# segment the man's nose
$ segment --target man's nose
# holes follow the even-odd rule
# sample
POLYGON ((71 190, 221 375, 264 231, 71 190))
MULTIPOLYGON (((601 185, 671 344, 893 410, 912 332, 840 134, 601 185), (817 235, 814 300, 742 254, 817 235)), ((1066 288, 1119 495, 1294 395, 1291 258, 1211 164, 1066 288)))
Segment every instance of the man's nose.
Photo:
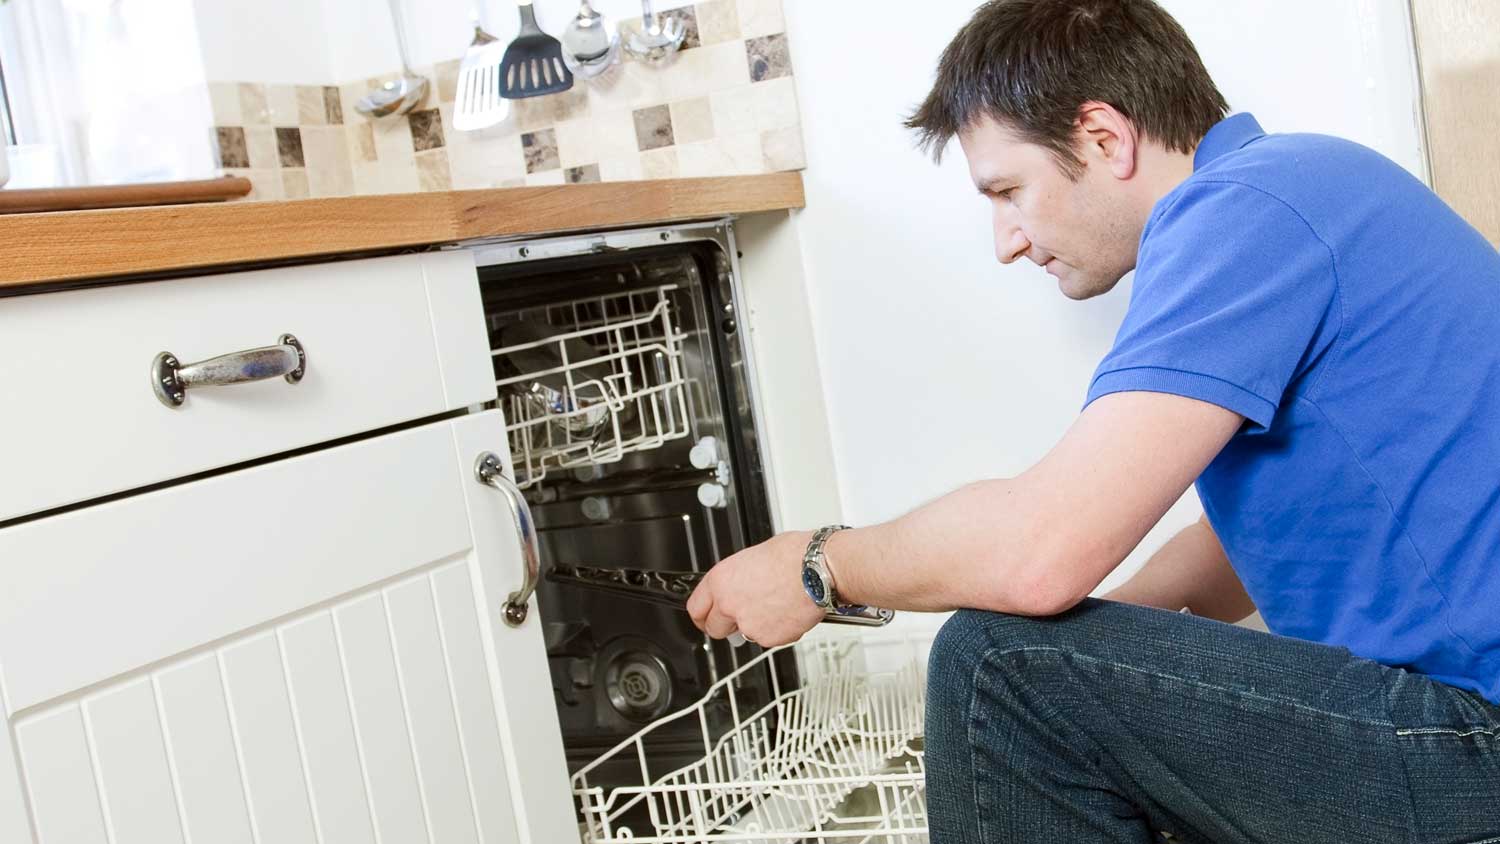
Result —
POLYGON ((1019 227, 997 221, 995 229, 995 246, 997 259, 1003 264, 1009 264, 1026 254, 1031 245, 1028 239, 1019 227))

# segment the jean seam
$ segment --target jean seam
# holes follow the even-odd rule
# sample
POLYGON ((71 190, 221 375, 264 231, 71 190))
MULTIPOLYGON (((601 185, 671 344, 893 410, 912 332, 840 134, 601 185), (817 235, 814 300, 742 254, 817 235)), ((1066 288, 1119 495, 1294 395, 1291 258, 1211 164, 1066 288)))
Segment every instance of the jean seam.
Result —
POLYGON ((970 752, 971 798, 975 807, 976 836, 981 844, 988 844, 985 822, 979 809, 979 781, 977 743, 975 733, 976 700, 980 686, 980 672, 988 663, 989 654, 993 652, 993 648, 984 652, 976 662, 969 683, 971 691, 966 714, 968 747, 970 752))
POLYGON ((1111 665, 1117 668, 1197 687, 1236 694, 1250 699, 1285 705, 1324 716, 1367 726, 1395 729, 1393 722, 1361 718, 1324 710, 1294 701, 1260 695, 1243 689, 1215 684, 1150 670, 1129 664, 1087 655, 1054 646, 1022 646, 1001 651, 991 650, 986 655, 997 653, 1001 656, 1022 652, 1044 652, 1070 656, 1080 660, 1111 665))

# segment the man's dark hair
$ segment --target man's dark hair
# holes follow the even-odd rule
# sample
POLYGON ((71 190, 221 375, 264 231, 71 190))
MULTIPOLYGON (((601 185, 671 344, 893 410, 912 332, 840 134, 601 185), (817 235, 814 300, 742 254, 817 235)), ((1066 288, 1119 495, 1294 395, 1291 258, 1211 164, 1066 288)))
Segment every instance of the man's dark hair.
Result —
POLYGON ((1130 120, 1141 134, 1173 151, 1190 152, 1212 126, 1223 118, 1229 109, 1183 28, 1152 0, 992 0, 982 5, 942 53, 933 90, 904 124, 919 133, 919 147, 939 161, 947 141, 987 115, 1029 142, 1050 150, 1065 173, 1076 179, 1083 169, 1074 147, 1076 122, 1083 102, 1096 101, 1111 104, 1130 120))

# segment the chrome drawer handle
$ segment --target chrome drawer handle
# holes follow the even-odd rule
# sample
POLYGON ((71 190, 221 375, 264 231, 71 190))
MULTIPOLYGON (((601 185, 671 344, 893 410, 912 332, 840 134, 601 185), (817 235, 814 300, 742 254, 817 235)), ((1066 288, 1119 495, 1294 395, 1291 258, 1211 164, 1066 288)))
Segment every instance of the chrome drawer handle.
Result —
POLYGON ((500 459, 493 452, 483 452, 476 461, 475 474, 480 482, 498 488, 506 496, 522 548, 524 567, 524 579, 521 588, 508 596, 503 609, 504 620, 509 626, 516 627, 525 622, 529 608, 529 600, 538 585, 540 564, 539 545, 531 513, 522 493, 512 480, 505 476, 500 459))
POLYGON ((184 365, 170 352, 160 352, 151 363, 151 381, 155 395, 166 407, 175 408, 184 404, 188 387, 236 384, 283 376, 288 383, 297 384, 305 374, 307 360, 305 351, 299 341, 291 334, 282 334, 276 345, 235 352, 184 365))

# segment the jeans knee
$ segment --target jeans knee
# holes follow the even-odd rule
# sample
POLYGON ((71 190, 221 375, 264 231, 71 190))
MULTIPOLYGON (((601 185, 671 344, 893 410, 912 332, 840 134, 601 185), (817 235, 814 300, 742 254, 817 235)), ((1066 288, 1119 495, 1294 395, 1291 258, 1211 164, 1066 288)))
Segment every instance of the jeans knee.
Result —
POLYGON ((955 726, 949 715, 967 711, 973 695, 976 678, 991 654, 1039 643, 1048 638, 1045 620, 978 610, 964 609, 956 612, 946 621, 935 638, 929 655, 927 685, 927 704, 929 731, 955 726))

